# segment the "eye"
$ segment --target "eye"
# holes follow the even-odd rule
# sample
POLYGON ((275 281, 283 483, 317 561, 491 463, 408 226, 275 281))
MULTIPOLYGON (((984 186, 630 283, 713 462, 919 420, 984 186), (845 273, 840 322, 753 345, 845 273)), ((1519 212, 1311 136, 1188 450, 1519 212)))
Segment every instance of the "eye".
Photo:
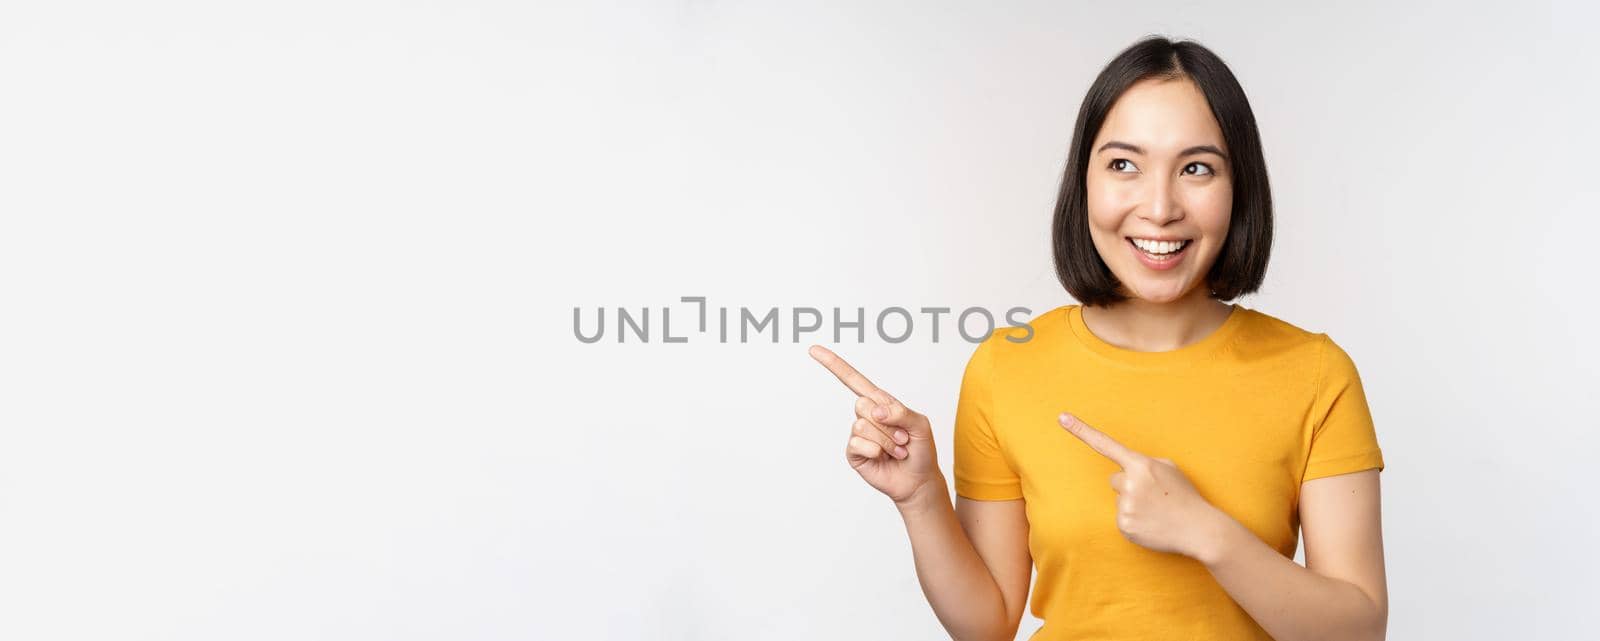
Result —
POLYGON ((1193 162, 1185 167, 1184 174, 1189 175, 1212 175, 1214 172, 1211 166, 1205 163, 1199 162, 1193 162), (1189 168, 1204 168, 1204 173, 1190 173, 1189 168))
POLYGON ((1122 158, 1118 158, 1111 160, 1107 167, 1117 173, 1129 173, 1120 167, 1124 167, 1132 168, 1134 172, 1138 170, 1129 160, 1122 158), (1119 163, 1123 163, 1120 166, 1119 163))

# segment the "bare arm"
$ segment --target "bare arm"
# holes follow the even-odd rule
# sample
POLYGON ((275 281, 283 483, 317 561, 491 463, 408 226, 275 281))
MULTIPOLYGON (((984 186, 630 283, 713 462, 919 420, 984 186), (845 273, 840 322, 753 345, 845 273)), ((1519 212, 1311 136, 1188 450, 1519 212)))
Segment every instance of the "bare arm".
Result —
POLYGON ((1380 641, 1385 638, 1388 607, 1381 530, 1379 471, 1368 470, 1307 481, 1302 486, 1300 504, 1306 563, 1304 567, 1276 552, 1237 521, 1221 515, 1207 550, 1198 557, 1230 596, 1277 641, 1339 640, 1344 641, 1380 641))
POLYGON ((1134 543, 1159 551, 1183 554, 1202 562, 1223 588, 1276 641, 1382 641, 1386 631, 1387 605, 1381 538, 1378 469, 1315 479, 1302 483, 1299 507, 1306 546, 1306 568, 1279 554, 1238 521, 1204 500, 1171 459, 1150 457, 1129 448, 1068 413, 1061 414, 1063 427, 1124 469, 1111 476, 1112 487, 1118 492, 1118 528, 1134 543))
POLYGON ((937 617, 955 641, 1011 640, 1015 636, 1031 577, 1032 561, 1027 546, 1028 527, 1023 500, 975 501, 961 498, 953 510, 947 482, 939 468, 928 418, 908 408, 835 354, 821 346, 812 346, 809 353, 856 395, 855 414, 845 458, 867 483, 889 497, 900 511, 910 538, 920 584, 937 617))
POLYGON ((917 574, 923 591, 941 624, 955 641, 1013 640, 1020 622, 1032 574, 1032 561, 1027 546, 1028 527, 1023 500, 979 501, 957 496, 954 510, 945 483, 929 484, 928 494, 898 505, 911 541, 917 574))

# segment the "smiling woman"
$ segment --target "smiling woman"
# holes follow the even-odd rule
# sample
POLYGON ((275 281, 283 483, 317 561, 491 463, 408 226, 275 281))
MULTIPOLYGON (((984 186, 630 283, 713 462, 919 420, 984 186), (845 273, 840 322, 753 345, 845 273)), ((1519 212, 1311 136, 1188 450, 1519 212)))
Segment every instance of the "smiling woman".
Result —
POLYGON ((1080 304, 1064 305, 1033 318, 1034 340, 1015 344, 998 332, 977 346, 963 375, 954 428, 954 507, 936 460, 929 421, 820 346, 811 352, 857 395, 846 458, 865 481, 894 500, 905 521, 923 590, 940 621, 955 639, 1008 639, 1015 635, 1024 607, 1045 621, 1033 639, 1382 639, 1388 618, 1377 477, 1384 464, 1359 374, 1351 357, 1327 336, 1228 301, 1257 290, 1263 282, 1272 238, 1272 204, 1259 136, 1248 100, 1222 60, 1198 43, 1156 37, 1142 40, 1115 57, 1090 87, 1079 112, 1051 229, 1058 277, 1080 304), (1303 532, 1307 565, 1292 561, 1303 532))
POLYGON ((1272 238, 1272 199, 1258 131, 1246 95, 1224 63, 1197 43, 1148 40, 1128 49, 1102 71, 1080 107, 1053 223, 1054 256, 1059 278, 1067 290, 1085 306, 1107 306, 1134 297, 1158 303, 1172 302, 1203 278, 1208 288, 1198 294, 1227 301, 1257 290, 1264 279, 1272 238), (1171 256, 1172 242, 1180 243, 1179 253, 1171 256), (1149 270, 1134 269, 1137 261, 1149 270))

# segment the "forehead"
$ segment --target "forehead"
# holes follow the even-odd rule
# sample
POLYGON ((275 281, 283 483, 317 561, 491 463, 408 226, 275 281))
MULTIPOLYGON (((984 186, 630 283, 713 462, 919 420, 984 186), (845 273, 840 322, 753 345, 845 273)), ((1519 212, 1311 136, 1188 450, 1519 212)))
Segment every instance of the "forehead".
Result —
POLYGON ((1151 154, 1173 153, 1193 145, 1212 144, 1226 151, 1225 142, 1203 92, 1188 78, 1167 79, 1148 78, 1131 85, 1113 104, 1095 140, 1093 149, 1098 150, 1103 141, 1118 140, 1143 147, 1151 154))

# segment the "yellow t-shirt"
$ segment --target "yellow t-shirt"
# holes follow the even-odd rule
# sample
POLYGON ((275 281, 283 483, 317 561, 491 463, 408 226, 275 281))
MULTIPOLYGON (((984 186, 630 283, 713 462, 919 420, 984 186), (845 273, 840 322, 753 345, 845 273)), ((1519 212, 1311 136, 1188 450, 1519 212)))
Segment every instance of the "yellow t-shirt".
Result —
POLYGON ((1024 328, 1001 328, 977 346, 964 371, 954 430, 954 482, 957 495, 978 500, 1025 499, 1030 549, 1037 571, 1029 612, 1045 622, 1033 640, 1082 640, 1271 639, 1194 558, 1146 549, 1126 539, 1116 526, 1116 495, 1108 479, 1119 467, 1064 430, 1056 419, 1065 410, 1141 454, 1172 459, 1205 498, 1291 560, 1297 547, 1299 484, 1312 479, 1384 466, 1356 365, 1326 334, 1309 332, 1271 316, 1236 304, 1224 324, 1203 339, 1171 352, 1136 352, 1107 343, 1087 330, 1078 305, 1064 305, 1032 319, 1033 337, 1023 343, 1024 328))

